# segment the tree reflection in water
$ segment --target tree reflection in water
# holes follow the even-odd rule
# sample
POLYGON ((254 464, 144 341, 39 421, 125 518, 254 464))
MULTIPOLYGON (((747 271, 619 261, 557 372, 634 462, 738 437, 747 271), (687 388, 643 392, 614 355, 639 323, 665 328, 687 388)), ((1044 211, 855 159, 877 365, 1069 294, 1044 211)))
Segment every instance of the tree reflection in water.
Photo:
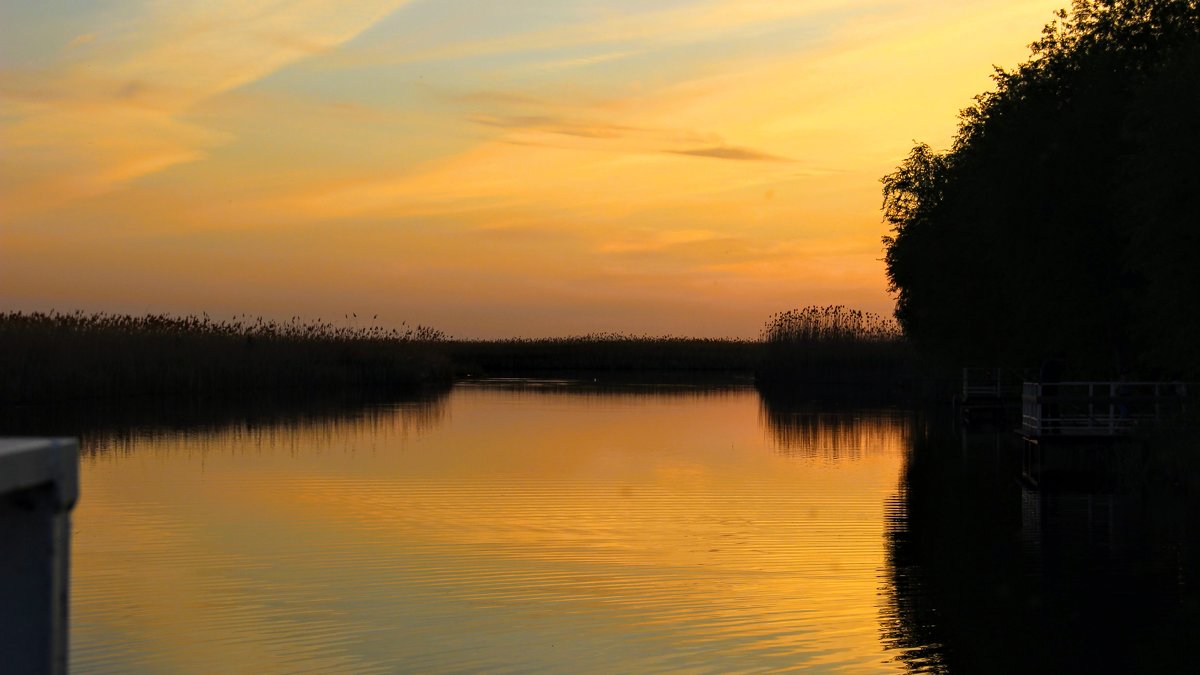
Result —
POLYGON ((1200 637, 1200 550, 1196 537, 1188 535, 1188 524, 1199 522, 1198 496, 1160 490, 1145 482, 1115 490, 1028 489, 1019 479, 1019 438, 1007 431, 969 435, 942 421, 925 420, 916 427, 912 449, 889 517, 889 604, 881 617, 882 640, 914 672, 992 673, 1069 672, 1200 672, 1200 659, 1194 647, 1200 637))
POLYGON ((777 452, 790 457, 828 461, 853 460, 873 454, 903 454, 910 443, 912 415, 902 410, 865 404, 858 406, 819 404, 811 401, 782 398, 776 394, 761 392, 760 424, 770 434, 777 452))

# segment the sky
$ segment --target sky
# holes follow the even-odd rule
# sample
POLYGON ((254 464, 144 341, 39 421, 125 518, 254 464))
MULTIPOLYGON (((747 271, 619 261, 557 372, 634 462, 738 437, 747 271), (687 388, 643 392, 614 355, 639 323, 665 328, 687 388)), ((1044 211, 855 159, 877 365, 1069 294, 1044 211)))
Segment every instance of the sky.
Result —
POLYGON ((843 304, 887 315, 892 310, 883 265, 880 177, 895 168, 917 140, 945 149, 957 128, 957 113, 991 85, 992 66, 1015 67, 1063 0, 660 0, 212 0, 202 3, 159 0, 0 0, 0 309, 265 316, 435 327, 457 337, 557 336, 597 332, 754 337, 772 313, 808 305, 843 304))

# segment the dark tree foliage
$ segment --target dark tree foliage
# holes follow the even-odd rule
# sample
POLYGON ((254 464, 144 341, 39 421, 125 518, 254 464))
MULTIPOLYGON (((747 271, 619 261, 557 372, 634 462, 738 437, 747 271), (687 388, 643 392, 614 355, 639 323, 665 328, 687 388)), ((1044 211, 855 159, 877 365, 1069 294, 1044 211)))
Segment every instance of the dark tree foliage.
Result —
POLYGON ((1032 58, 1012 71, 996 69, 996 90, 977 96, 975 105, 961 112, 960 129, 949 152, 937 153, 921 143, 883 183, 884 213, 895 234, 884 239, 888 279, 897 297, 896 317, 917 346, 956 361, 1034 368, 1050 359, 1065 359, 1069 373, 1078 376, 1200 376, 1200 320, 1194 308, 1200 285, 1200 39, 1200 0, 1077 0, 1070 11, 1061 11, 1031 46, 1032 58))

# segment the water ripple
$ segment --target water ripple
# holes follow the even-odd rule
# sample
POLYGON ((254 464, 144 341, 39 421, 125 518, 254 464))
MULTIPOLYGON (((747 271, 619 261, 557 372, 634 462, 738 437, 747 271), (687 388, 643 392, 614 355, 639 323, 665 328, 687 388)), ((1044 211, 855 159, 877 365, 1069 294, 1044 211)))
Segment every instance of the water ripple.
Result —
POLYGON ((231 431, 138 438, 121 453, 94 455, 84 467, 83 498, 76 512, 71 669, 77 672, 457 672, 768 671, 806 668, 829 672, 902 671, 880 640, 881 587, 885 582, 885 537, 903 457, 907 426, 898 416, 859 414, 857 421, 811 424, 787 437, 788 447, 836 447, 843 458, 808 462, 806 452, 782 452, 763 431, 757 396, 746 390, 689 398, 624 395, 617 406, 611 399, 471 389, 455 390, 437 427, 416 436, 386 432, 406 425, 373 415, 359 428, 344 419, 326 429, 310 423, 254 435, 231 431), (857 439, 870 447, 847 449, 857 439))

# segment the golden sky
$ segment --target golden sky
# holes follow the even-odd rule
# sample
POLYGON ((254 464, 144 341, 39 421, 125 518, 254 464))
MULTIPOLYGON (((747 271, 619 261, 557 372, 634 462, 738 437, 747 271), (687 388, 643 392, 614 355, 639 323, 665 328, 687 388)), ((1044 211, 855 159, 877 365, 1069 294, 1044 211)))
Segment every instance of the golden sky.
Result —
POLYGON ((424 323, 462 337, 561 335, 600 331, 753 337, 770 313, 809 304, 845 304, 890 313, 882 264, 879 178, 901 160, 916 139, 944 148, 956 128, 956 113, 990 85, 991 65, 1014 66, 1063 0, 614 0, 214 0, 202 3, 156 1, 0 0, 0 308, 334 317, 379 315, 380 324, 424 323))

